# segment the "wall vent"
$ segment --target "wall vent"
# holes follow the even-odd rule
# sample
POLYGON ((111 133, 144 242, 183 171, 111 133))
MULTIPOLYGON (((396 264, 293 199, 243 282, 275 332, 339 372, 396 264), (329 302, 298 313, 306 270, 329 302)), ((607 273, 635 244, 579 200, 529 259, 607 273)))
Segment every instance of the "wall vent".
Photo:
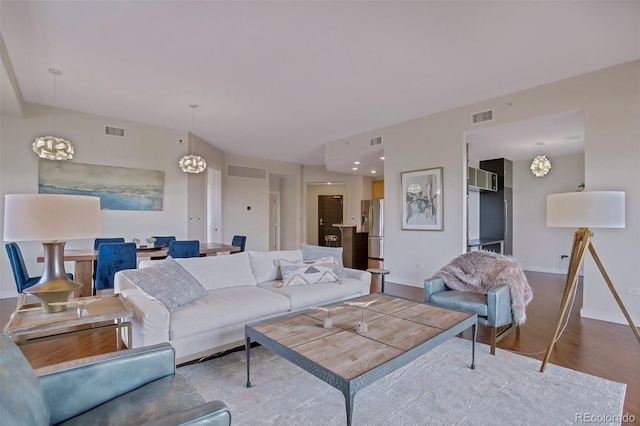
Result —
POLYGON ((237 177, 257 179, 266 179, 267 175, 266 169, 249 167, 243 166, 232 165, 228 165, 227 172, 227 176, 237 177))
POLYGON ((370 147, 372 147, 382 145, 382 136, 380 136, 370 139, 370 147))
POLYGON ((111 126, 105 126, 105 134, 111 136, 121 137, 124 138, 125 136, 125 129, 123 128, 119 128, 111 126))
POLYGON ((493 110, 489 110, 477 113, 476 113, 472 115, 472 124, 477 124, 479 123, 493 120, 493 110))

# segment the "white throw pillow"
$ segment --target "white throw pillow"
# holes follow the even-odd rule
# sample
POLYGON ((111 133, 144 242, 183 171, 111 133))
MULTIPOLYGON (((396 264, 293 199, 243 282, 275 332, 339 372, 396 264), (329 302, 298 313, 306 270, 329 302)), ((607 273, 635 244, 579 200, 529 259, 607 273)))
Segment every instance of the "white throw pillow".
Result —
POLYGON ((303 260, 302 254, 302 250, 287 250, 285 251, 248 251, 251 268, 257 283, 260 283, 282 279, 280 268, 274 264, 274 261, 278 259, 285 259, 291 261, 303 260))
POLYGON ((336 263, 335 259, 330 256, 311 260, 289 261, 285 259, 280 259, 274 262, 280 266, 282 274, 283 281, 276 286, 279 287, 284 287, 292 285, 297 285, 312 284, 326 282, 336 282, 340 279, 333 271, 335 267, 336 263))
POLYGON ((347 277, 346 270, 345 272, 342 258, 343 254, 343 247, 327 247, 302 244, 302 252, 304 260, 311 260, 323 257, 330 256, 334 257, 336 261, 336 265, 334 272, 338 277, 345 278, 347 277))
POLYGON ((257 283, 252 272, 247 251, 235 254, 203 257, 184 258, 176 259, 176 261, 198 280, 207 290, 213 290, 223 288, 246 286, 257 286, 257 283))

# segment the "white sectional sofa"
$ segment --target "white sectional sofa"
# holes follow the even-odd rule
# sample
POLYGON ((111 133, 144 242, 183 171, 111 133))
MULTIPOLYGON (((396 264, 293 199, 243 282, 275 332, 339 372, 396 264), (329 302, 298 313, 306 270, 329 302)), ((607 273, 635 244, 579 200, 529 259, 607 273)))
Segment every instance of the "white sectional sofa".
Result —
MULTIPOLYGON (((274 260, 302 261, 303 251, 310 247, 324 252, 331 249, 312 246, 307 246, 299 250, 262 252, 252 251, 229 255, 179 259, 174 259, 207 290, 204 295, 171 311, 163 303, 141 290, 127 275, 132 275, 121 271, 115 274, 115 292, 123 295, 134 311, 133 324, 133 347, 140 347, 165 342, 171 343, 175 347, 177 364, 186 362, 243 344, 245 324, 327 303, 348 299, 370 293, 370 272, 344 268, 340 281, 278 287, 282 280, 279 267, 274 264, 274 260)), ((141 261, 140 268, 153 267, 155 263, 163 260, 141 261)), ((334 254, 339 253, 340 261, 335 272, 340 276, 341 263, 341 249, 332 248, 334 254)), ((309 259, 309 252, 305 250, 305 258, 309 259)), ((145 273, 142 268, 137 273, 145 273)))

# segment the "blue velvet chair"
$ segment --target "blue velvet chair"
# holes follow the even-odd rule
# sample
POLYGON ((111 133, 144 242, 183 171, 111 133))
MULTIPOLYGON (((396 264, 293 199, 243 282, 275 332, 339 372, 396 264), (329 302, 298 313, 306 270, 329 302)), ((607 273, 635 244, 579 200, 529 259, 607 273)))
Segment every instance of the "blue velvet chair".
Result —
POLYGON ((231 252, 231 254, 237 253, 246 251, 245 250, 246 240, 246 236, 234 235, 231 245, 235 246, 239 246, 241 248, 239 252, 231 252))
POLYGON ((176 241, 176 237, 174 236, 154 236, 152 237, 156 239, 155 244, 157 246, 163 246, 168 247, 170 242, 172 241, 176 241))
POLYGON ((424 283, 424 301, 428 303, 448 309, 478 314, 478 323, 490 327, 490 338, 491 354, 495 355, 496 344, 515 328, 519 337, 520 327, 513 321, 511 309, 511 300, 509 286, 505 284, 491 290, 486 294, 475 293, 455 290, 448 288, 441 277, 426 279, 424 283))
POLYGON ((174 258, 200 257, 200 244, 199 240, 176 240, 169 243, 168 255, 174 258))
MULTIPOLYGON (((41 277, 41 276, 30 277, 27 270, 21 251, 17 243, 13 242, 7 244, 5 246, 12 270, 18 293, 22 293, 26 289, 38 283, 41 277)), ((71 273, 67 273, 68 279, 73 280, 73 276, 71 273)))
POLYGON ((96 270, 95 287, 96 292, 107 289, 113 289, 114 285, 114 276, 117 271, 128 269, 136 269, 137 265, 137 261, 136 244, 132 242, 127 243, 103 243, 99 245, 98 250, 97 266, 96 270))
MULTIPOLYGON (((96 238, 94 241, 94 250, 98 250, 99 245, 103 243, 124 243, 126 239, 122 238, 96 238)), ((97 268, 97 261, 94 260, 93 265, 93 273, 92 278, 95 280, 97 268)))
POLYGON ((231 414, 222 401, 205 402, 197 390, 184 376, 176 373, 174 349, 169 343, 165 343, 85 358, 42 368, 35 372, 21 351, 8 335, 2 334, 0 338, 0 360, 2 385, 0 389, 0 414, 2 425, 47 425, 66 424, 91 425, 95 424, 114 425, 133 424, 230 426, 231 414))

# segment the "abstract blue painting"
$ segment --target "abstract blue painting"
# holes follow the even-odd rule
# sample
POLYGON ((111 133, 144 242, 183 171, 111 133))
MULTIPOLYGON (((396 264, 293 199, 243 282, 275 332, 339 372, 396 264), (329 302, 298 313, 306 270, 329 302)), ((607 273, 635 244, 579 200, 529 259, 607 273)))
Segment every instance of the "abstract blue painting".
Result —
POLYGON ((164 172, 162 171, 86 164, 64 161, 39 160, 39 193, 83 195, 96 196, 101 199, 101 210, 130 210, 163 211, 163 201, 164 172))

